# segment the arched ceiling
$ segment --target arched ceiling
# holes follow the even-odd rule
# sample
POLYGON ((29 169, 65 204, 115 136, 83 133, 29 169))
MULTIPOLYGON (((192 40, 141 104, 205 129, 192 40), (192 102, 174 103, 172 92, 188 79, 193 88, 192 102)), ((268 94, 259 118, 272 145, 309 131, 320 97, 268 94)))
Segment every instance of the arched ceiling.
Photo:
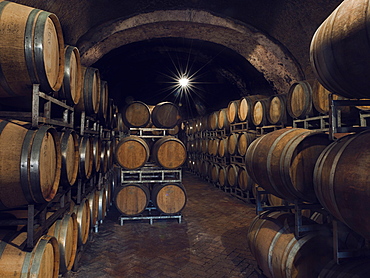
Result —
MULTIPOLYGON (((225 107, 230 100, 238 98, 243 95, 261 93, 268 95, 275 93, 285 93, 293 81, 314 78, 309 61, 309 46, 313 33, 325 18, 339 5, 342 0, 262 0, 258 1, 248 0, 124 0, 53 0, 15 0, 15 2, 35 7, 55 13, 61 22, 66 44, 75 45, 80 49, 83 65, 97 67, 101 72, 102 78, 108 81, 111 96, 118 105, 123 105, 127 97, 152 102, 174 98, 174 94, 166 91, 166 73, 174 71, 173 67, 187 65, 199 75, 198 91, 193 94, 189 108, 188 117, 225 107)), ((176 99, 185 106, 185 99, 181 100, 176 99)))

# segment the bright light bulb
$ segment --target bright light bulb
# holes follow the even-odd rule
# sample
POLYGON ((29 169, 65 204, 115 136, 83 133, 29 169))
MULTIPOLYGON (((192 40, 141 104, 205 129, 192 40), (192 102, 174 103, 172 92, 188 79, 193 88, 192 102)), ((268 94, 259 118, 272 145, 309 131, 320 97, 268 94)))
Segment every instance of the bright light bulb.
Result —
POLYGON ((179 82, 180 86, 185 87, 187 87, 189 83, 189 79, 185 77, 181 77, 183 78, 179 79, 179 82))

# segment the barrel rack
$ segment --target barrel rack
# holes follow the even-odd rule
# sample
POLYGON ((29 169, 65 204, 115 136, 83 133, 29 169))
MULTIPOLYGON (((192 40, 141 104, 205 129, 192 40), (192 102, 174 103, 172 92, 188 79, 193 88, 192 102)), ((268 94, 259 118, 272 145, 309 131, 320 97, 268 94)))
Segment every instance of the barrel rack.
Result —
MULTIPOLYGON (((138 169, 134 170, 126 170, 120 167, 119 170, 120 184, 148 184, 148 185, 156 183, 182 183, 182 168, 174 169, 166 169, 148 161, 145 165, 138 169)), ((177 219, 180 224, 182 216, 181 212, 174 214, 164 214, 160 213, 150 199, 148 206, 147 206, 141 215, 124 216, 124 215, 119 216, 119 220, 121 227, 125 221, 138 220, 149 220, 150 225, 153 225, 153 220, 168 219, 177 219)), ((141 128, 131 127, 129 129, 129 134, 134 134, 142 138, 149 139, 155 139, 167 136, 172 129, 167 128, 145 127, 141 128)), ((171 135, 176 137, 178 135, 171 135)), ((127 134, 123 135, 127 137, 127 134)))

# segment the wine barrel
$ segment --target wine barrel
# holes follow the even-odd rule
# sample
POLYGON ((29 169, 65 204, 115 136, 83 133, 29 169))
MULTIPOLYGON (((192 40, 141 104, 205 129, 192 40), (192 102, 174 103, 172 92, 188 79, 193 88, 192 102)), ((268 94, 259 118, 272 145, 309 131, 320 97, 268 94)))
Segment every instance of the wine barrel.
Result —
POLYGON ((314 186, 317 197, 321 204, 333 215, 352 229, 367 239, 370 239, 370 221, 364 213, 356 213, 370 209, 370 205, 368 201, 370 197, 370 191, 367 186, 369 176, 368 169, 370 150, 370 132, 366 131, 356 134, 350 134, 339 139, 330 144, 321 154, 318 158, 314 171, 314 186))
POLYGON ((235 164, 229 164, 227 167, 227 175, 228 185, 231 187, 237 187, 238 183, 239 166, 235 164))
POLYGON ((93 144, 92 139, 89 135, 85 135, 80 138, 79 151, 80 156, 79 161, 79 174, 78 174, 80 178, 85 180, 90 178, 92 174, 93 168, 94 159, 93 150, 93 144))
POLYGON ((228 137, 224 137, 219 139, 217 153, 219 157, 224 157, 228 155, 228 137))
POLYGON ((98 136, 95 136, 93 137, 92 138, 93 159, 93 169, 95 172, 99 172, 100 171, 101 163, 102 142, 101 138, 98 136))
POLYGON ((175 127, 178 123, 180 119, 180 111, 178 107, 178 106, 171 102, 162 102, 157 104, 156 104, 151 113, 151 118, 152 122, 156 127, 161 128, 171 128, 175 127))
POLYGON ((65 58, 64 73, 63 82, 60 90, 57 94, 58 99, 66 100, 66 103, 71 106, 73 106, 78 103, 81 97, 82 89, 82 68, 80 60, 80 54, 78 48, 73 46, 67 45, 65 48, 65 58))
POLYGON ((4 120, 0 120, 0 157, 5 158, 0 161, 0 183, 2 187, 0 195, 0 209, 13 208, 28 204, 43 203, 51 201, 55 196, 59 186, 61 170, 61 158, 60 141, 57 133, 55 129, 49 126, 42 126, 38 129, 34 130, 29 130, 19 125, 4 120))
POLYGON ((220 165, 219 169, 218 178, 218 182, 221 187, 226 187, 228 186, 228 182, 227 167, 222 165, 220 165))
POLYGON ((180 183, 165 183, 163 184, 158 184, 154 185, 151 194, 151 199, 156 208, 161 212, 165 214, 176 214, 182 211, 186 204, 187 200, 187 195, 184 186, 180 183))
POLYGON ((145 210, 148 205, 150 198, 150 192, 147 186, 143 184, 124 184, 121 186, 117 187, 114 193, 113 200, 116 207, 118 211, 124 215, 128 216, 132 216, 140 214, 145 210))
POLYGON ((247 192, 251 191, 255 183, 249 175, 245 166, 239 166, 239 168, 237 178, 237 184, 240 189, 245 192, 247 192))
MULTIPOLYGON (((329 232, 324 230, 320 232, 310 232, 298 238, 293 233, 295 225, 295 214, 283 212, 272 211, 261 214, 254 219, 249 228, 247 236, 247 242, 251 251, 264 275, 268 277, 295 278, 316 278, 324 267, 332 258, 332 239, 329 232)), ((313 220, 303 217, 303 224, 314 224, 313 220)))
POLYGON ((320 154, 330 142, 327 135, 321 132, 298 128, 286 128, 271 132, 253 141, 247 150, 246 157, 246 166, 249 174, 255 182, 264 188, 267 192, 289 201, 300 200, 311 202, 316 202, 316 197, 313 185, 313 174, 316 161, 320 154))
POLYGON ((218 138, 211 138, 213 139, 209 139, 208 146, 208 153, 213 156, 216 156, 217 155, 220 139, 218 138))
POLYGON ((149 107, 144 102, 138 101, 133 101, 125 106, 123 109, 122 114, 123 120, 124 122, 127 127, 144 127, 148 125, 151 119, 151 113, 149 107))
POLYGON ((97 191, 98 199, 98 217, 97 219, 101 224, 104 219, 106 215, 107 207, 107 192, 106 188, 103 187, 102 189, 97 191))
POLYGON ((289 89, 287 96, 287 110, 289 114, 293 118, 298 118, 302 119, 313 115, 312 100, 312 87, 310 81, 299 81, 292 84, 289 89))
POLYGON ((185 163, 187 154, 185 146, 180 139, 172 136, 164 136, 156 141, 153 146, 152 151, 152 156, 155 162, 162 167, 166 169, 175 169, 179 167, 185 163))
POLYGON ((108 114, 109 96, 108 85, 107 81, 101 80, 100 91, 100 101, 98 111, 97 113, 98 119, 104 123, 107 123, 108 114))
POLYGON ((30 253, 25 251, 24 250, 26 246, 27 232, 17 232, 6 230, 2 230, 0 233, 0 277, 26 277, 53 278, 57 278, 59 273, 59 263, 60 257, 57 238, 46 235, 41 236, 30 253))
POLYGON ((89 201, 90 215, 90 226, 91 228, 95 227, 98 223, 98 201, 99 203, 97 191, 95 188, 87 197, 88 203, 89 201))
POLYGON ((269 124, 268 119, 269 105, 270 103, 268 98, 263 98, 265 99, 260 99, 256 101, 255 102, 252 106, 252 112, 251 110, 252 116, 252 123, 256 126, 265 126, 269 124))
POLYGON ((78 227, 77 218, 75 213, 70 213, 64 215, 62 219, 56 220, 52 226, 49 229, 47 233, 49 236, 53 236, 57 239, 59 247, 60 258, 60 262, 59 273, 63 274, 72 269, 75 259, 77 250, 78 238, 78 227))
POLYGON ((310 58, 312 67, 316 76, 319 81, 325 88, 333 93, 349 98, 370 98, 370 93, 368 89, 370 85, 369 77, 370 75, 370 53, 369 55, 370 44, 368 38, 370 16, 368 12, 369 4, 367 0, 361 0, 357 1, 347 0, 341 3, 328 17, 319 27, 312 38, 310 48, 310 58))
POLYGON ((104 123, 104 125, 107 129, 111 129, 113 128, 112 123, 113 125, 113 116, 114 110, 113 112, 114 107, 114 103, 113 99, 109 98, 108 99, 107 110, 107 114, 106 119, 104 123))
POLYGON ((211 167, 211 181, 216 184, 219 180, 220 165, 216 163, 214 163, 211 167))
POLYGON ((144 166, 147 161, 148 161, 150 152, 149 151, 149 147, 146 141, 139 137, 134 135, 130 135, 121 139, 115 150, 115 155, 117 163, 123 168, 128 170, 132 170, 137 169, 144 166))
POLYGON ((74 184, 77 178, 78 173, 79 161, 80 156, 79 155, 79 142, 77 133, 74 130, 68 129, 65 131, 60 133, 61 156, 62 160, 61 167, 61 176, 60 180, 61 184, 68 187, 74 184))
POLYGON ((0 42, 0 69, 1 75, 0 82, 0 97, 10 97, 32 95, 32 84, 40 84, 40 90, 47 93, 58 91, 61 87, 64 74, 64 42, 61 25, 56 15, 45 11, 7 1, 0 2, 0 37, 2 38, 0 42))
POLYGON ((256 139, 256 133, 246 131, 248 132, 243 132, 239 134, 237 144, 237 151, 239 155, 244 157, 250 144, 256 139))
POLYGON ((227 108, 227 118, 229 123, 231 124, 236 122, 237 120, 238 122, 238 109, 240 101, 241 100, 232 100, 234 101, 230 101, 227 108))
POLYGON ((89 67, 82 67, 83 84, 82 89, 82 93, 79 102, 75 106, 75 112, 81 113, 84 112, 89 116, 94 115, 98 113, 100 103, 101 87, 101 82, 99 70, 95 68, 89 67))
POLYGON ((274 95, 269 98, 269 109, 267 115, 268 122, 273 125, 282 124, 286 124, 287 122, 287 112, 286 103, 287 95, 285 94, 277 94, 279 95, 274 95))
POLYGON ((331 261, 323 268, 318 277, 319 278, 339 278, 337 277, 346 278, 364 278, 369 276, 370 270, 370 258, 368 257, 363 258, 347 259, 339 264, 337 264, 336 260, 331 261))
POLYGON ((88 239, 90 230, 91 218, 89 200, 85 198, 83 199, 82 199, 79 205, 75 205, 73 211, 76 215, 76 218, 78 226, 78 245, 85 245, 88 239))
POLYGON ((252 112, 253 106, 255 102, 256 101, 260 99, 266 98, 266 96, 262 95, 250 95, 252 96, 247 96, 243 97, 239 100, 238 113, 238 118, 240 122, 246 122, 244 121, 252 122, 252 112))
POLYGON ((231 133, 228 137, 227 143, 228 145, 227 150, 230 155, 235 155, 236 153, 238 140, 239 134, 237 133, 231 133))
POLYGON ((283 206, 285 203, 284 199, 282 199, 272 194, 267 194, 267 198, 270 206, 283 206))
POLYGON ((114 162, 114 152, 117 146, 117 144, 115 140, 109 140, 107 141, 106 142, 107 157, 108 167, 108 171, 113 168, 114 162))
POLYGON ((218 127, 218 111, 213 111, 208 117, 208 126, 210 130, 216 130, 218 127))
POLYGON ((209 161, 203 160, 199 163, 201 164, 200 167, 200 175, 205 178, 208 177, 208 173, 210 172, 211 164, 209 161))
POLYGON ((109 161, 108 152, 109 145, 108 147, 107 141, 103 140, 102 143, 101 147, 100 162, 100 172, 104 174, 108 172, 108 159, 109 161))
POLYGON ((227 117, 227 108, 223 108, 218 111, 218 116, 217 125, 218 129, 227 129, 229 128, 230 124, 227 117))

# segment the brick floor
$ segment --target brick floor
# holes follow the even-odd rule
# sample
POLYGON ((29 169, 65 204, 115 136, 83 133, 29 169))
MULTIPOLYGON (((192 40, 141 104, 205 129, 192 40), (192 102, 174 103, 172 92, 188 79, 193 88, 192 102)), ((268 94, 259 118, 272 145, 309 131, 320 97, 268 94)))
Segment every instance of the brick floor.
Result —
POLYGON ((255 206, 246 203, 216 188, 189 172, 185 172, 183 176, 183 183, 188 193, 188 202, 182 213, 182 222, 178 223, 177 219, 161 220, 154 220, 153 225, 149 225, 149 220, 124 221, 122 227, 118 221, 119 215, 116 209, 112 207, 104 221, 99 227, 99 232, 93 235, 79 262, 78 271, 70 273, 70 277, 135 277, 159 277, 163 278, 170 277, 216 277, 244 277, 257 278, 258 274, 255 270, 256 262, 248 249, 246 242, 246 235, 249 224, 255 216, 255 206))

